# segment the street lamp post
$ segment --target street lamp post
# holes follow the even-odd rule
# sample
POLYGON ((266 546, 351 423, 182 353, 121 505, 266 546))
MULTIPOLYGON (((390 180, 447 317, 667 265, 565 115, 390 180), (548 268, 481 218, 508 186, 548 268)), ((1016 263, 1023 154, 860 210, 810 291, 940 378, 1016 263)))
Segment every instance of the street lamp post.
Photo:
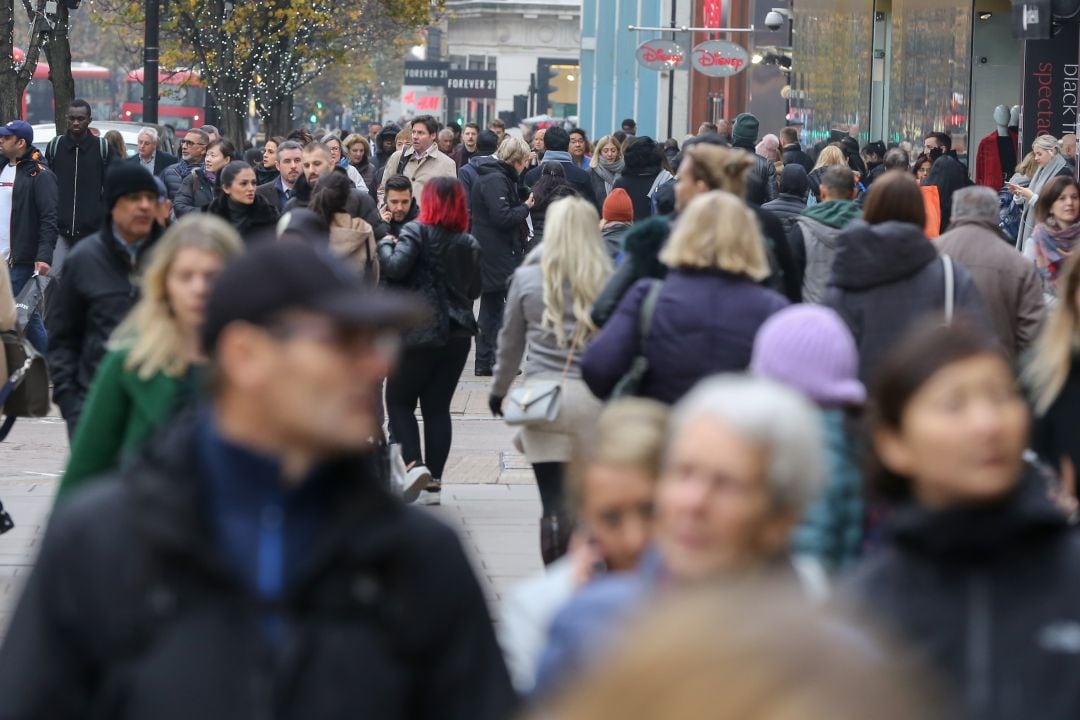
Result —
POLYGON ((143 105, 142 122, 150 124, 158 124, 158 111, 159 45, 159 0, 145 0, 144 72, 143 77, 143 105))

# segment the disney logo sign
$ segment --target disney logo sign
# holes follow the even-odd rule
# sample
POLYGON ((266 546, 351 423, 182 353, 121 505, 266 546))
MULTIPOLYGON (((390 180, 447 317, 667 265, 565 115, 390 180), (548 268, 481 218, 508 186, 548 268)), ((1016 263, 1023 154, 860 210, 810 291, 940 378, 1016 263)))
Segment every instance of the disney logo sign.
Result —
POLYGON ((637 49, 635 55, 639 63, 648 69, 661 71, 680 68, 684 59, 684 52, 678 44, 669 40, 654 39, 641 44, 637 49))
POLYGON ((735 75, 745 70, 750 61, 749 55, 743 47, 731 42, 719 40, 711 40, 699 44, 692 49, 692 61, 693 67, 703 74, 715 77, 727 77, 735 75))

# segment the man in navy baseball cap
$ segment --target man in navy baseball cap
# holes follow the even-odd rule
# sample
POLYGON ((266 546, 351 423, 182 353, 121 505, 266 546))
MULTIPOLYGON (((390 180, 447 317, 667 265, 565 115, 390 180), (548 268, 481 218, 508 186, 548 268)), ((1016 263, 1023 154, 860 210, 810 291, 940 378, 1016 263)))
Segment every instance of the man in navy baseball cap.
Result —
POLYGON ((28 146, 32 144, 34 135, 32 126, 24 121, 20 120, 13 120, 0 128, 0 137, 14 136, 20 139, 25 140, 28 146))

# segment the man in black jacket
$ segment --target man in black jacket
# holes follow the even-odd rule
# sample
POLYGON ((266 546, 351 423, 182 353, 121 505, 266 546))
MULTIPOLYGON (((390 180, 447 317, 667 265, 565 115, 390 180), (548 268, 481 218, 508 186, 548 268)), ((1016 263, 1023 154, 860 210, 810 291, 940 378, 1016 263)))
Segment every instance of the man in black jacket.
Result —
POLYGON ((754 161, 746 177, 746 201, 759 206, 777 198, 778 193, 775 171, 775 167, 772 162, 756 153, 755 147, 758 140, 759 122, 755 115, 743 113, 736 117, 732 129, 732 145, 750 154, 754 161))
POLYGON ((101 231, 85 238, 70 252, 68 268, 50 312, 51 334, 48 361, 54 385, 54 398, 72 435, 77 424, 87 392, 110 335, 139 298, 139 278, 162 230, 154 218, 158 202, 158 188, 153 177, 140 167, 119 162, 106 176, 105 197, 109 215, 101 231))
POLYGON ((530 188, 540 179, 542 171, 542 164, 550 162, 558 162, 563 166, 565 178, 573 185, 581 197, 596 205, 596 198, 589 175, 587 170, 577 166, 574 162, 569 152, 569 134, 560 127, 553 127, 546 131, 544 137, 545 152, 541 165, 534 168, 525 173, 524 180, 525 187, 530 188))
POLYGON ((799 140, 799 132, 798 128, 789 126, 782 129, 779 137, 782 147, 784 166, 789 166, 793 164, 797 164, 803 167, 807 174, 813 171, 814 163, 811 157, 802 150, 799 140))
POLYGON ((161 177, 167 189, 169 199, 174 200, 181 186, 183 181, 192 170, 203 165, 209 142, 208 136, 200 130, 188 130, 181 144, 181 160, 168 167, 161 173, 161 177))
MULTIPOLYGON (((44 276, 49 275, 57 236, 56 210, 57 200, 57 184, 55 176, 45 165, 39 152, 33 145, 33 128, 23 121, 13 121, 0 128, 0 148, 5 159, 3 171, 0 175, 0 193, 10 193, 6 206, 9 216, 0 218, 7 231, 7 261, 10 271, 12 289, 16 297, 35 273, 44 276)), ((47 334, 39 313, 35 312, 26 328, 27 338, 38 351, 44 353, 47 348, 47 334)), ((5 203, 0 203, 1 214, 5 203)))
POLYGON ((384 203, 379 212, 382 219, 387 223, 390 235, 397 237, 402 227, 417 218, 419 214, 419 208, 412 191, 412 184, 408 177, 401 175, 396 175, 387 180, 384 187, 385 195, 384 203))
POLYGON ((110 165, 121 161, 116 152, 103 137, 95 137, 89 129, 92 120, 90 105, 84 99, 74 99, 67 110, 68 131, 50 142, 45 151, 46 160, 58 181, 57 219, 59 238, 52 266, 52 275, 60 279, 66 254, 80 239, 96 232, 101 228, 104 216, 103 193, 106 173, 110 165))
POLYGON ((306 243, 283 242, 258 245, 224 269, 211 296, 202 335, 213 381, 212 398, 175 419, 128 467, 63 500, 51 519, 42 550, 0 650, 0 694, 5 718, 62 720, 123 715, 130 720, 179 720, 228 718, 430 720, 503 720, 514 715, 514 696, 479 583, 454 532, 430 515, 405 507, 388 493, 375 472, 371 436, 380 434, 375 410, 399 329, 414 325, 425 313, 417 299, 363 288, 359 279, 306 243))

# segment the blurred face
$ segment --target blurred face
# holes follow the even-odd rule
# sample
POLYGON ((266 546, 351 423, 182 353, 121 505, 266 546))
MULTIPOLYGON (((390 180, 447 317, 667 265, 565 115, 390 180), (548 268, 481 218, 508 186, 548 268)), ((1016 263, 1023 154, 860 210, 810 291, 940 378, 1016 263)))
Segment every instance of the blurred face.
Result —
POLYGON ((331 163, 336 164, 341 160, 342 154, 341 146, 340 142, 333 140, 326 144, 330 152, 331 163))
POLYGON ((1051 150, 1039 147, 1035 147, 1033 151, 1037 165, 1042 167, 1049 163, 1053 156, 1053 151, 1051 150))
POLYGON ((585 471, 581 515, 581 519, 604 559, 609 569, 615 571, 627 571, 635 568, 652 536, 655 481, 649 474, 636 467, 598 464, 590 467, 585 471))
POLYGON ((276 165, 282 179, 285 184, 290 187, 298 180, 302 167, 302 150, 298 149, 287 149, 279 153, 276 161, 276 165))
POLYGON ((940 142, 937 138, 933 137, 928 137, 924 139, 924 143, 923 152, 928 155, 931 155, 933 151, 941 146, 940 142))
POLYGON ((264 147, 262 155, 262 164, 264 168, 274 168, 276 165, 276 158, 277 144, 269 140, 264 147))
POLYGON ((497 126, 491 125, 488 129, 497 135, 499 140, 500 145, 505 135, 505 129, 497 126))
POLYGON ((533 146, 534 149, 541 152, 545 150, 544 137, 546 133, 546 129, 541 129, 536 131, 534 135, 533 146))
POLYGON ((67 113, 68 130, 71 135, 78 138, 84 136, 90 124, 91 118, 89 111, 84 107, 69 107, 67 113))
POLYGON ((880 430, 873 440, 882 461, 888 469, 911 480, 915 495, 925 507, 938 508, 991 501, 1008 492, 1016 483, 1022 468, 1022 454, 1027 441, 1029 419, 1027 407, 1017 388, 1011 372, 1005 361, 993 355, 983 355, 955 362, 932 375, 911 399, 901 418, 901 429, 880 430))
POLYGON ((190 165, 202 163, 205 156, 208 143, 203 141, 201 136, 189 133, 182 141, 182 158, 190 165))
POLYGON ((1077 139, 1075 136, 1069 135, 1064 137, 1062 143, 1062 152, 1066 157, 1071 159, 1076 157, 1077 145, 1077 139))
POLYGON ((168 270, 165 279, 166 300, 183 331, 195 331, 204 322, 206 306, 214 281, 222 269, 224 262, 218 254, 205 249, 188 247, 180 249, 168 270))
POLYGON ((668 569, 680 580, 691 581, 752 567, 773 558, 786 550, 789 532, 796 519, 777 510, 769 492, 766 477, 768 459, 764 450, 735 433, 723 422, 708 416, 701 416, 688 422, 672 442, 666 467, 659 483, 657 495, 657 541, 668 569))
POLYGON ((328 458, 347 453, 364 452, 371 447, 369 439, 378 429, 376 410, 382 383, 392 365, 398 336, 342 324, 321 314, 299 311, 288 314, 272 328, 264 329, 246 325, 226 329, 219 344, 218 357, 226 378, 226 386, 236 401, 250 404, 259 419, 259 429, 286 452, 302 452, 316 458, 328 458))
POLYGON ((605 161, 611 163, 618 161, 619 149, 613 142, 607 142, 600 151, 601 158, 605 161))
POLYGON ((350 163, 354 165, 359 165, 364 161, 366 153, 364 144, 361 142, 354 142, 349 148, 350 163))
POLYGON ((1071 186, 1066 188, 1054 203, 1051 208, 1051 214, 1061 225, 1071 225, 1075 223, 1080 215, 1080 194, 1075 186, 1071 186))
POLYGON ((256 181, 255 174, 253 169, 243 169, 234 179, 231 185, 223 188, 228 197, 234 201, 246 205, 254 204, 256 191, 256 181))
POLYGON ((117 202, 111 213, 112 222, 115 230, 126 242, 135 243, 147 237, 155 220, 158 202, 156 192, 146 192, 131 193, 121 197, 117 202))
POLYGON ((13 162, 21 156, 20 150, 23 146, 15 136, 9 135, 7 136, 0 136, 0 150, 7 159, 13 162))
POLYGON ((371 125, 370 124, 368 133, 370 138, 376 138, 381 131, 383 126, 379 124, 375 123, 371 125))
POLYGON ((462 133, 462 141, 465 147, 471 152, 475 150, 478 136, 478 133, 476 129, 471 127, 465 127, 462 133))
POLYGON ((388 190, 385 195, 385 203, 392 215, 393 221, 399 223, 405 220, 412 205, 412 192, 404 190, 388 190))
POLYGON ((147 161, 154 156, 156 149, 156 142, 148 135, 140 134, 137 139, 138 154, 142 159, 147 161))
POLYGON ((221 151, 220 147, 216 146, 209 149, 206 153, 204 164, 205 169, 210 172, 217 172, 227 164, 229 160, 221 151))
POLYGON ((677 180, 675 188, 676 198, 676 209, 680 212, 685 209, 695 196, 708 190, 704 182, 693 179, 692 174, 693 159, 687 156, 680 165, 677 176, 677 180))
POLYGON ((310 185, 314 186, 315 182, 321 177, 332 170, 331 159, 325 152, 320 149, 316 149, 311 152, 307 152, 303 154, 303 171, 310 185))
POLYGON ((212 143, 220 139, 220 134, 206 126, 199 128, 207 134, 208 138, 208 143, 212 143))
POLYGON ((584 138, 578 133, 570 134, 569 145, 569 152, 574 157, 583 157, 586 152, 586 146, 584 138))
POLYGON ((454 148, 454 137, 452 133, 443 134, 441 132, 438 138, 438 144, 439 150, 445 154, 448 154, 452 152, 454 148))
POLYGON ((427 127, 421 123, 416 123, 411 128, 412 147, 416 153, 424 153, 429 149, 435 139, 433 135, 429 133, 427 127))
POLYGON ((927 178, 929 174, 931 163, 925 161, 918 166, 915 173, 917 181, 921 182, 927 178))

